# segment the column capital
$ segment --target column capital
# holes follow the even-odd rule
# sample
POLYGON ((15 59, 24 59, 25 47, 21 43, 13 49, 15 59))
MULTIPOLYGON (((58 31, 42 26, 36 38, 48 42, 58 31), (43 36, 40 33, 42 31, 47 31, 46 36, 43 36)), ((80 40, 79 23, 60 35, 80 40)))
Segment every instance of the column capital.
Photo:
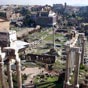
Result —
POLYGON ((86 35, 83 33, 79 33, 79 37, 82 37, 86 35))
POLYGON ((80 54, 81 54, 81 48, 79 47, 72 47, 71 50, 76 52, 80 54))
POLYGON ((65 45, 66 52, 70 52, 70 48, 71 49, 69 45, 65 45))

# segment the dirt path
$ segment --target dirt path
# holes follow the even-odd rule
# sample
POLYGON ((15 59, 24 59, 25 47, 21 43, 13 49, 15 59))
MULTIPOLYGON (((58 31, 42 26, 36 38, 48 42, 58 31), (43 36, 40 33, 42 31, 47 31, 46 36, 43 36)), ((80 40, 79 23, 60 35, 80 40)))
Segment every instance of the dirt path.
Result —
POLYGON ((39 74, 43 71, 45 70, 43 68, 39 69, 38 67, 33 67, 35 68, 25 68, 25 70, 21 72, 23 73, 21 74, 25 74, 29 76, 28 77, 26 81, 23 83, 26 84, 30 83, 30 81, 32 81, 34 76, 38 75, 39 74))

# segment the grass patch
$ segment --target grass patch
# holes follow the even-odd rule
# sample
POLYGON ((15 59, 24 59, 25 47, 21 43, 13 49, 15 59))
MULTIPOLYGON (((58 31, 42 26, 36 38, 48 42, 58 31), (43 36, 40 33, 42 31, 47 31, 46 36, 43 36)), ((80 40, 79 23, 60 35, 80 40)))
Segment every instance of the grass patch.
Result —
POLYGON ((35 63, 31 62, 25 62, 23 65, 26 67, 37 67, 37 65, 35 63))
POLYGON ((44 75, 44 78, 41 78, 44 80, 40 81, 39 80, 41 79, 39 75, 35 77, 34 80, 35 85, 36 83, 37 88, 63 88, 63 82, 60 82, 59 84, 58 80, 58 76, 48 76, 44 75))
POLYGON ((52 41, 53 39, 53 35, 51 34, 52 35, 48 35, 45 39, 45 41, 52 41))

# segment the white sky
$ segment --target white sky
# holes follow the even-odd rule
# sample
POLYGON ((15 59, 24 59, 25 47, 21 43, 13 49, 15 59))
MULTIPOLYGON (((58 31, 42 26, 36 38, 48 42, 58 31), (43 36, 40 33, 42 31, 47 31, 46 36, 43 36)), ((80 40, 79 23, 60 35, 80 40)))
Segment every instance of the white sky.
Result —
POLYGON ((29 5, 41 5, 50 4, 48 5, 57 4, 55 3, 59 4, 62 3, 63 5, 66 1, 68 3, 66 4, 73 5, 88 5, 88 0, 0 0, 0 4, 19 4, 26 5, 24 4, 29 5))

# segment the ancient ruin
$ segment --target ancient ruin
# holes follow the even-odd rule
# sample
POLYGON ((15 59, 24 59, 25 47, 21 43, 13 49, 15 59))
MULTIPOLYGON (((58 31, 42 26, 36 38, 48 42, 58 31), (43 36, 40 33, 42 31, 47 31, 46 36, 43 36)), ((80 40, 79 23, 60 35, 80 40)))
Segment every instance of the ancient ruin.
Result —
POLYGON ((65 46, 67 54, 66 65, 66 70, 65 77, 64 88, 79 88, 79 72, 80 64, 84 64, 84 51, 85 39, 86 41, 84 33, 79 33, 75 31, 74 30, 75 35, 71 37, 73 38, 72 39, 66 42, 65 46), (71 75, 73 75, 74 83, 72 84, 70 83, 71 77, 71 75))
POLYGON ((16 68, 17 78, 18 88, 22 88, 22 84, 21 73, 21 65, 19 56, 18 51, 21 49, 25 48, 26 45, 28 45, 28 43, 23 42, 22 41, 18 41, 16 37, 16 32, 14 31, 10 31, 6 32, 0 32, 0 79, 2 86, 2 88, 7 88, 5 82, 4 67, 4 65, 7 65, 6 68, 7 66, 8 76, 8 80, 9 88, 13 88, 12 73, 11 66, 12 64, 16 64, 16 68), (19 47, 20 42, 21 42, 21 45, 19 47), (23 43, 23 46, 22 44, 23 43), (6 61, 6 64, 5 63, 6 61))

